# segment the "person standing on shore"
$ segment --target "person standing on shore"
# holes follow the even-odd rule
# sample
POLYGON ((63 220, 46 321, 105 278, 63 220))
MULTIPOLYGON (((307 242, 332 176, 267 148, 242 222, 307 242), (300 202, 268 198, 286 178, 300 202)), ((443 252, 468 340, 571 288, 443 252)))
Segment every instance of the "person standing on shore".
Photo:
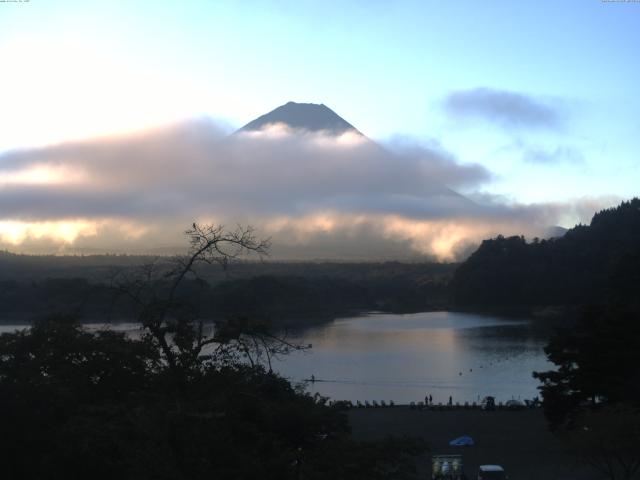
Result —
POLYGON ((449 396, 448 405, 451 406, 452 406, 452 396, 449 396))
POLYGON ((429 404, 433 404, 432 396, 430 394, 429 397, 429 404))

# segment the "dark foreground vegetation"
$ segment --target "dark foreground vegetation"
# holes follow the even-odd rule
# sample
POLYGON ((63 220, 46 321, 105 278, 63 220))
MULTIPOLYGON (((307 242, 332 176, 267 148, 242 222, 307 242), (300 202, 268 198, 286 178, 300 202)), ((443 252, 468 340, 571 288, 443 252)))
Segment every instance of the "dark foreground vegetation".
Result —
POLYGON ((533 373, 541 382, 544 411, 551 427, 584 462, 594 468, 603 478, 628 480, 640 477, 640 200, 634 199, 613 209, 603 211, 595 215, 590 227, 576 227, 567 241, 556 240, 546 253, 565 252, 571 244, 578 252, 567 252, 569 258, 553 269, 551 259, 544 257, 539 260, 549 267, 551 287, 573 294, 572 300, 582 304, 575 318, 556 333, 544 351, 557 368, 551 371, 533 373), (559 275, 573 263, 573 273, 555 280, 553 274, 559 275), (578 294, 576 284, 586 290, 578 294), (569 285, 560 286, 563 280, 569 285))
POLYGON ((339 408, 305 394, 269 370, 271 356, 302 348, 276 333, 281 321, 315 312, 322 318, 357 309, 418 310, 454 302, 458 308, 529 312, 538 307, 560 307, 562 328, 552 337, 545 351, 556 369, 533 373, 540 380, 544 414, 557 438, 584 465, 591 465, 601 478, 632 480, 640 475, 640 199, 597 213, 589 226, 577 226, 560 239, 526 241, 521 237, 488 239, 456 272, 448 284, 452 266, 384 264, 363 266, 329 265, 332 276, 321 275, 322 267, 296 265, 281 268, 306 269, 305 275, 249 275, 218 282, 206 275, 208 265, 227 264, 244 251, 265 252, 267 245, 257 242, 250 230, 231 232, 195 225, 187 232, 192 246, 188 257, 157 261, 137 269, 125 266, 96 281, 68 278, 3 281, 2 314, 19 312, 33 293, 31 306, 44 311, 62 310, 67 313, 37 321, 31 330, 0 337, 0 407, 4 416, 0 455, 10 478, 87 478, 410 478, 415 475, 413 455, 426 449, 423 443, 403 439, 361 444, 350 436, 348 423, 339 408), (108 331, 86 333, 70 313, 122 315, 140 322, 143 334, 139 340, 108 331), (214 316, 219 319, 213 338, 203 334, 203 321, 214 316), (229 244, 230 250, 212 248, 229 244))
POLYGON ((545 415, 551 428, 584 463, 592 466, 605 478, 626 480, 640 477, 640 302, 638 296, 624 298, 617 295, 604 304, 585 306, 572 326, 559 329, 545 350, 550 361, 557 367, 548 372, 535 372, 534 376, 542 382, 541 390, 545 415))
POLYGON ((640 199, 635 198, 616 207, 596 213, 588 226, 578 225, 559 238, 528 242, 522 237, 501 237, 484 241, 477 251, 456 270, 450 285, 452 300, 461 309, 532 313, 536 310, 554 309, 562 326, 552 338, 545 350, 550 361, 555 364, 555 370, 533 373, 541 382, 544 412, 551 428, 584 464, 592 466, 602 478, 627 480, 640 477, 640 199))
POLYGON ((391 478, 413 478, 413 455, 424 451, 423 443, 406 441, 357 442, 351 439, 346 417, 337 407, 328 407, 323 399, 304 395, 285 380, 259 366, 252 367, 231 361, 236 347, 231 346, 211 357, 201 356, 197 361, 174 368, 169 367, 152 335, 134 341, 114 332, 87 333, 71 317, 54 317, 36 323, 31 330, 0 336, 0 410, 3 414, 0 453, 3 478, 12 479, 250 479, 391 478))
POLYGON ((181 291, 184 283, 197 276, 198 265, 225 264, 244 252, 264 253, 268 245, 256 239, 250 229, 227 232, 223 228, 195 225, 187 233, 192 248, 186 257, 125 272, 113 279, 112 289, 132 308, 132 316, 141 324, 141 336, 136 340, 112 331, 86 332, 74 316, 51 315, 34 323, 30 329, 0 336, 0 410, 3 414, 0 453, 3 479, 230 479, 415 478, 414 456, 426 450, 421 441, 391 439, 380 442, 358 442, 351 439, 345 414, 336 406, 328 406, 324 398, 312 397, 270 371, 271 356, 303 348, 272 332, 264 322, 244 317, 230 317, 207 336, 197 309, 181 291))

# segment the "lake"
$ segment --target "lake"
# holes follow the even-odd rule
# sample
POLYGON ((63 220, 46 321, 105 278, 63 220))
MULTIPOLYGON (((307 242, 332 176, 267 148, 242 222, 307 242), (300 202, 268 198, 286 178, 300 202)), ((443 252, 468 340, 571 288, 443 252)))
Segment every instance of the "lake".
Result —
POLYGON ((512 398, 529 399, 537 395, 538 382, 531 375, 534 370, 549 370, 553 367, 546 359, 543 350, 547 340, 547 332, 535 327, 530 321, 509 319, 477 314, 450 312, 427 312, 404 315, 376 313, 354 317, 338 319, 328 324, 292 333, 292 338, 303 344, 311 343, 314 347, 309 351, 293 353, 274 364, 274 369, 295 382, 315 377, 316 381, 307 385, 311 393, 317 392, 336 400, 382 400, 403 403, 424 400, 425 395, 431 394, 434 402, 446 403, 451 395, 454 402, 476 401, 487 395, 492 395, 502 402, 512 398))
MULTIPOLYGON (((274 369, 294 382, 301 382, 314 376, 317 381, 308 383, 308 392, 328 396, 333 400, 369 401, 392 400, 398 404, 424 400, 425 395, 431 394, 435 403, 446 403, 451 395, 454 402, 477 401, 487 395, 492 395, 502 402, 512 398, 529 399, 538 395, 537 382, 530 374, 536 370, 552 369, 543 352, 548 334, 529 321, 458 312, 426 312, 407 315, 376 313, 337 319, 329 323, 289 332, 288 338, 301 344, 312 344, 312 350, 292 353, 273 362, 274 369)), ((134 336, 140 331, 135 323, 112 324, 113 329, 127 331, 134 336)), ((25 325, 1 325, 0 332, 13 331, 25 325)), ((100 328, 103 324, 90 324, 88 328, 100 328)))

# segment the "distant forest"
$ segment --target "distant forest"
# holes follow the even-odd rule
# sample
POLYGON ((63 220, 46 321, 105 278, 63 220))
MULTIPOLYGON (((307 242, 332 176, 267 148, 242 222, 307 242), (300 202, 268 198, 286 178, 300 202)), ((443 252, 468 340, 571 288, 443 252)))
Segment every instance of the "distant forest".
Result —
POLYGON ((529 243, 522 236, 502 237, 483 241, 479 248, 456 270, 450 284, 452 302, 459 308, 492 310, 509 309, 533 309, 537 307, 561 306, 565 307, 601 303, 612 300, 626 303, 637 302, 640 297, 640 199, 635 198, 616 207, 597 212, 589 225, 579 225, 567 231, 564 236, 547 240, 534 239, 529 243))
MULTIPOLYGON (((216 265, 199 270, 199 279, 185 282, 180 292, 183 301, 195 307, 199 316, 212 320, 237 315, 259 318, 273 323, 293 325, 300 323, 327 320, 336 316, 367 310, 410 312, 445 308, 449 302, 447 285, 457 264, 419 263, 325 263, 249 262, 233 263, 225 272, 216 265)), ((127 320, 132 310, 125 299, 116 299, 116 293, 110 287, 111 277, 134 270, 147 263, 168 261, 164 258, 132 256, 100 256, 70 257, 17 255, 5 252, 0 254, 0 322, 28 321, 35 317, 55 312, 78 314, 84 321, 127 320)))
MULTIPOLYGON (((569 308, 587 304, 602 303, 616 296, 628 303, 640 295, 640 199, 635 198, 616 207, 595 213, 590 225, 577 225, 558 238, 525 240, 522 236, 502 237, 483 241, 479 248, 462 264, 444 263, 334 263, 247 261, 234 263, 225 272, 214 264, 198 272, 199 278, 185 283, 180 293, 184 301, 194 306, 199 316, 212 320, 240 315, 287 325, 331 319, 339 315, 375 310, 400 313, 447 309, 455 309, 529 314, 544 311, 565 313, 569 308)), ((76 314, 86 321, 127 320, 131 310, 125 301, 114 302, 114 292, 110 287, 110 279, 118 273, 132 271, 145 263, 167 261, 166 257, 111 255, 77 256, 31 256, 0 252, 0 322, 29 321, 35 317, 55 312, 76 314)))

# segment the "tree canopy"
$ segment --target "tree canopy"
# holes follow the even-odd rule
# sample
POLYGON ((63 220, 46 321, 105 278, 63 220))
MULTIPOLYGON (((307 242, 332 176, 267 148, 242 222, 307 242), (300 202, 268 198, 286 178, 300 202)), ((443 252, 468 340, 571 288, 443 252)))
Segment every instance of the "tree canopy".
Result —
POLYGON ((489 308, 498 307, 512 307, 516 308, 551 305, 579 305, 605 302, 612 293, 638 292, 640 287, 640 199, 635 198, 614 208, 601 211, 595 214, 589 226, 579 225, 569 230, 562 237, 528 242, 522 237, 502 237, 483 241, 480 247, 455 271, 451 285, 453 298, 456 306, 489 308))
POLYGON ((544 400, 545 412, 553 426, 572 425, 584 410, 597 406, 623 404, 640 408, 640 332, 640 313, 631 309, 622 307, 590 306, 585 309, 574 327, 561 329, 551 340, 545 350, 550 361, 556 365, 556 369, 545 372, 537 372, 533 375, 542 382, 541 390, 544 400))
POLYGON ((147 265, 114 280, 113 289, 129 298, 142 327, 136 338, 107 329, 87 331, 73 315, 49 315, 24 330, 0 335, 0 410, 3 414, 0 448, 3 476, 13 479, 211 479, 286 479, 415 478, 414 456, 426 448, 420 441, 397 440, 375 443, 359 443, 351 440, 345 414, 320 396, 312 396, 265 368, 271 356, 298 347, 250 318, 230 318, 209 335, 203 331, 202 320, 178 291, 187 278, 196 277, 198 263, 225 262, 244 249, 259 251, 263 243, 255 240, 251 231, 238 230, 229 234, 223 230, 195 225, 189 230, 192 250, 169 266, 147 265))

